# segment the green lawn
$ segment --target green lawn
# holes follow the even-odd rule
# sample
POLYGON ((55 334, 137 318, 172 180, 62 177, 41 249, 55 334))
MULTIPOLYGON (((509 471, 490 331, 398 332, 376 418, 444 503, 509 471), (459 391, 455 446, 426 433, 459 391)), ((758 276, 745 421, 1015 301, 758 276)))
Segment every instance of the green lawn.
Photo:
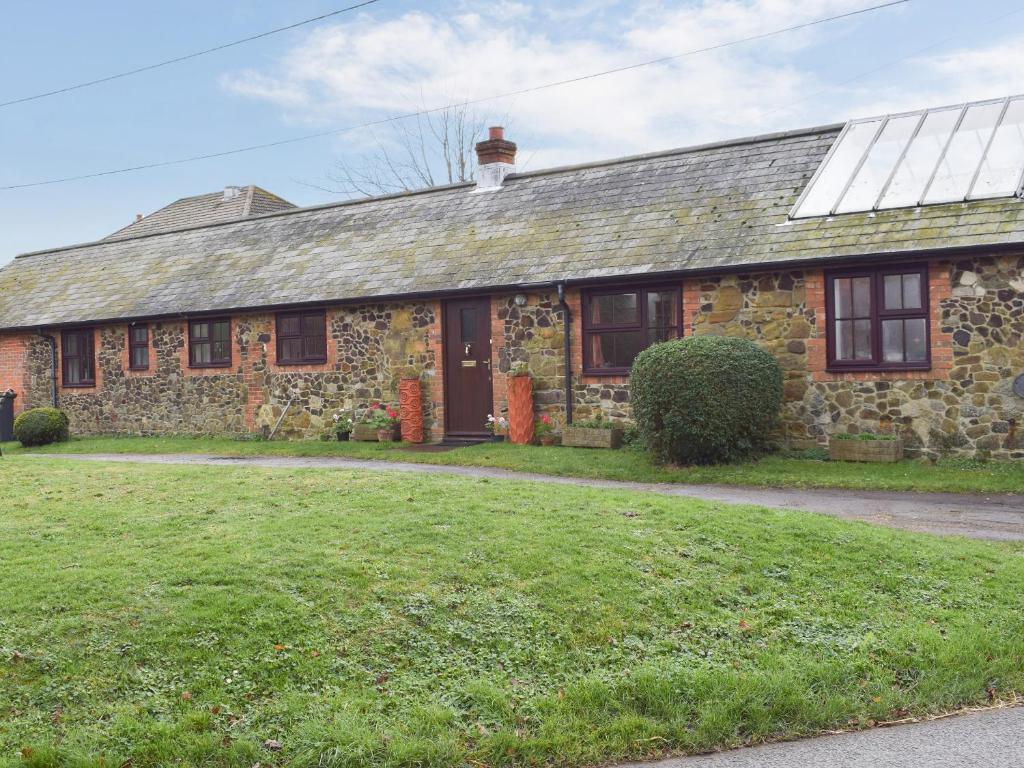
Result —
MULTIPOLYGON (((133 438, 110 437, 77 439, 37 451, 63 453, 208 453, 222 455, 350 456, 365 459, 491 467, 554 475, 648 482, 732 484, 771 487, 868 489, 974 493, 1024 493, 1024 462, 980 462, 963 459, 947 459, 934 464, 907 460, 894 465, 862 464, 773 456, 754 462, 712 467, 661 467, 652 465, 646 454, 631 450, 609 451, 558 447, 516 446, 504 443, 492 443, 440 453, 413 452, 396 444, 305 441, 243 441, 227 438, 193 438, 189 437, 133 438)), ((2 450, 13 455, 23 450, 16 444, 5 444, 2 450)))
POLYGON ((1024 550, 1019 546, 916 535, 808 514, 723 506, 642 494, 526 483, 344 471, 91 464, 14 455, 3 458, 0 515, 0 764, 35 766, 280 765, 319 766, 585 765, 789 737, 974 704, 1024 691, 1024 550), (282 743, 280 753, 261 747, 268 738, 282 743))

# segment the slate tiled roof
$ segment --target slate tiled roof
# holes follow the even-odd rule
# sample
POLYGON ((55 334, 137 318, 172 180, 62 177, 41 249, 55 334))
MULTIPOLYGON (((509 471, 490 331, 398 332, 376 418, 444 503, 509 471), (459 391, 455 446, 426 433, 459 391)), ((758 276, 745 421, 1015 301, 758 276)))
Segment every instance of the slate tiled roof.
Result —
POLYGON ((255 185, 243 187, 229 187, 235 194, 227 199, 224 191, 182 198, 127 226, 108 236, 104 240, 122 239, 142 235, 175 230, 191 226, 200 226, 250 217, 283 210, 294 209, 295 205, 255 185))
POLYGON ((460 290, 483 290, 555 281, 782 264, 854 256, 1024 242, 1024 203, 1015 198, 788 222, 792 205, 840 131, 837 125, 589 165, 510 176, 499 191, 478 192, 470 185, 278 213, 222 224, 78 246, 22 256, 0 272, 0 329, 304 303, 343 301, 460 290))

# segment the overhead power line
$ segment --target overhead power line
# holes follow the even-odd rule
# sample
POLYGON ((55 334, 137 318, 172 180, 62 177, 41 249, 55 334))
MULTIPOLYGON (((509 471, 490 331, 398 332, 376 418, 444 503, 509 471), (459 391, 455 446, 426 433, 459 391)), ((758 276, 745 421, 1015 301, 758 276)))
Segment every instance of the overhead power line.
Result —
POLYGON ((284 26, 210 48, 103 77, 36 94, 0 102, 0 108, 33 101, 109 82, 172 65, 254 41, 320 21, 379 2, 381 0, 367 0, 363 2, 284 26))
POLYGON ((714 51, 876 11, 912 2, 910 0, 892 0, 884 3, 725 42, 654 59, 602 71, 506 92, 388 117, 362 123, 260 144, 245 146, 217 152, 202 154, 73 176, 2 186, 0 191, 6 191, 57 184, 103 177, 224 157, 303 142, 387 124, 415 117, 428 115, 447 110, 537 92, 664 63, 686 57, 714 51))

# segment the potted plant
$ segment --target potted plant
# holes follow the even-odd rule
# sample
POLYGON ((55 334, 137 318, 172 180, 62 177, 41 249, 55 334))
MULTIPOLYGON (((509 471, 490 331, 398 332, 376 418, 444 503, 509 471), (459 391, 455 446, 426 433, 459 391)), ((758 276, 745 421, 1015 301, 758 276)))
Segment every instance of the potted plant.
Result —
POLYGON ((352 430, 355 424, 355 420, 349 412, 342 411, 334 413, 332 418, 334 425, 334 430, 338 441, 349 441, 352 430))
POLYGON ((528 367, 525 363, 515 363, 508 373, 508 433, 510 441, 515 444, 525 445, 534 442, 534 432, 533 383, 528 367))
POLYGON ((534 425, 534 432, 539 442, 543 446, 551 446, 555 444, 555 424, 552 418, 547 414, 543 414, 536 421, 534 425))
POLYGON ((601 412, 594 417, 577 421, 563 429, 562 442, 565 446, 615 449, 621 446, 625 429, 616 422, 605 418, 601 412))
POLYGON ((499 442, 503 441, 508 429, 508 420, 503 416, 496 416, 489 414, 484 428, 491 433, 495 442, 499 442))
POLYGON ((829 452, 831 460, 840 461, 871 462, 878 463, 894 463, 900 461, 903 457, 903 441, 896 435, 886 434, 858 433, 860 434, 840 433, 832 436, 829 441, 829 452))
POLYGON ((378 408, 374 409, 368 421, 371 426, 376 431, 378 442, 392 442, 400 439, 400 420, 398 408, 392 408, 380 403, 378 408))

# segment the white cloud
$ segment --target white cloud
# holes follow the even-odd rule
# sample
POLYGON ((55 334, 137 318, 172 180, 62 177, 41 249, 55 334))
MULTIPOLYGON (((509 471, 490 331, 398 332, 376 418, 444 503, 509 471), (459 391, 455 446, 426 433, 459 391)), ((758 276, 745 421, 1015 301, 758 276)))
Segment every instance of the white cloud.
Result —
MULTIPOLYGON (((610 18, 613 0, 579 0, 575 3, 545 4, 463 2, 455 16, 413 11, 385 21, 366 16, 351 22, 317 29, 288 53, 272 71, 243 71, 222 78, 227 91, 275 104, 288 119, 326 125, 342 124, 535 86, 732 40, 864 7, 863 0, 711 0, 690 4, 640 3, 610 18)), ((825 37, 825 27, 814 28, 618 74, 483 104, 480 109, 495 120, 510 114, 523 159, 531 168, 657 149, 834 119, 825 106, 841 103, 852 117, 926 94, 912 89, 830 89, 811 68, 793 63, 825 37), (806 98, 824 89, 831 91, 827 99, 806 98)), ((940 84, 925 95, 939 102, 969 93, 1022 90, 1016 73, 1024 71, 1024 48, 1007 45, 1005 50, 971 51, 912 62, 911 66, 940 84)), ((832 33, 843 34, 857 27, 850 22, 832 33)))

